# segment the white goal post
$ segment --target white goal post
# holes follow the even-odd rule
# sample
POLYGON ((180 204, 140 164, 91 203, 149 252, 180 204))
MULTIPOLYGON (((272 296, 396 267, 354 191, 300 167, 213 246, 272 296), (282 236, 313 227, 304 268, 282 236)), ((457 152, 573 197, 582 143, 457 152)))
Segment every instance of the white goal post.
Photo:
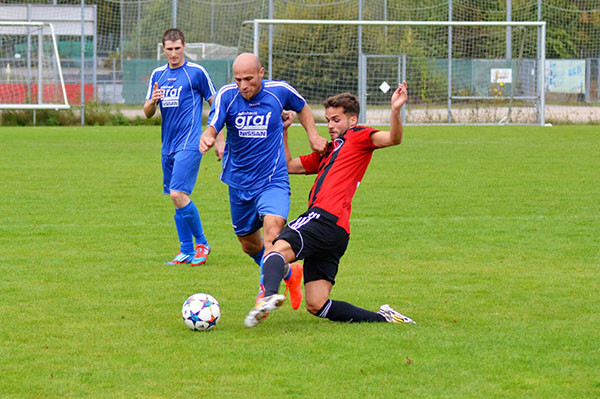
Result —
POLYGON ((328 96, 347 91, 357 94, 361 103, 360 122, 389 124, 389 101, 393 88, 404 79, 409 84, 409 101, 402 113, 406 124, 512 124, 545 125, 545 47, 546 23, 542 21, 483 22, 477 21, 400 21, 256 19, 243 22, 239 42, 239 51, 248 51, 259 55, 269 79, 288 80, 311 102, 321 103, 328 96))
POLYGON ((0 21, 0 110, 29 109, 33 110, 50 109, 66 109, 70 108, 68 101, 58 50, 55 32, 52 24, 44 22, 12 21, 0 21))

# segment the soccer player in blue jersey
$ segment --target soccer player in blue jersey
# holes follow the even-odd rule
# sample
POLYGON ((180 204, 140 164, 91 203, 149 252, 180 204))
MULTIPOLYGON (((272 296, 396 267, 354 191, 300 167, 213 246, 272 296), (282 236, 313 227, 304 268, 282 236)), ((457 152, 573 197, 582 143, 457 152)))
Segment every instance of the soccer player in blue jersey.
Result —
POLYGON ((183 33, 177 29, 169 29, 162 36, 162 46, 169 63, 154 69, 150 79, 144 109, 147 118, 153 117, 159 104, 162 118, 162 148, 163 190, 165 194, 169 194, 175 206, 175 223, 180 243, 180 251, 168 265, 189 264, 193 266, 204 264, 211 249, 204 234, 198 209, 190 197, 196 181, 202 156, 198 149, 201 130, 203 99, 211 105, 216 91, 212 81, 206 70, 201 66, 187 61, 184 54, 185 42, 183 33), (194 247, 194 237, 197 243, 194 247))
MULTIPOLYGON (((237 57, 233 65, 234 83, 223 86, 218 92, 212 105, 207 126, 200 139, 200 150, 203 154, 214 145, 218 134, 224 126, 228 129, 224 152, 221 180, 229 185, 230 209, 234 231, 244 251, 260 265, 263 254, 283 227, 288 216, 290 188, 283 142, 283 128, 282 111, 287 110, 295 111, 300 122, 307 132, 313 151, 324 151, 328 140, 318 135, 311 110, 303 97, 289 84, 283 81, 263 80, 264 71, 257 56, 245 52, 237 57), (262 227, 264 238, 260 236, 262 227)), ((293 309, 300 307, 302 296, 301 284, 302 274, 302 265, 286 265, 285 279, 293 309)))

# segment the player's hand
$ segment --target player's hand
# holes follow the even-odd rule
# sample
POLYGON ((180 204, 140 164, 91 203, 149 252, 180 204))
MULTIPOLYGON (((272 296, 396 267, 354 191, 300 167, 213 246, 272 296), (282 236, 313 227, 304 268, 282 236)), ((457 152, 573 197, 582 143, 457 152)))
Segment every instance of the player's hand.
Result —
POLYGON ((283 111, 282 113, 283 127, 284 130, 288 130, 286 129, 292 124, 295 117, 295 113, 292 111, 283 111))
POLYGON ((324 154, 328 143, 326 139, 318 135, 313 136, 315 137, 309 137, 310 145, 312 150, 319 153, 320 154, 324 154))
POLYGON ((202 154, 205 154, 208 150, 214 146, 215 142, 215 137, 214 137, 209 133, 207 128, 200 137, 199 150, 202 154))
POLYGON ((159 89, 158 82, 155 82, 154 86, 153 87, 152 97, 152 101, 156 104, 158 101, 164 97, 164 91, 163 89, 159 89))
POLYGON ((398 84, 398 88, 396 90, 392 95, 391 104, 393 110, 399 110, 406 102, 408 98, 407 85, 406 81, 401 82, 403 83, 398 84))

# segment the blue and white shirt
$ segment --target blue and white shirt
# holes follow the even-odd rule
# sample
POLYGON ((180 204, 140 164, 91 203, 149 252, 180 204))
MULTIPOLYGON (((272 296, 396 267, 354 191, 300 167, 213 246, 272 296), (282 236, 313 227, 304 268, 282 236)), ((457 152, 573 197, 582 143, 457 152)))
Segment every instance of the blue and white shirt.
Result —
POLYGON ((218 133, 225 125, 227 129, 226 144, 223 159, 223 168, 220 179, 234 189, 251 190, 258 189, 273 181, 289 182, 283 142, 283 123, 281 115, 283 110, 292 110, 297 112, 303 109, 306 104, 305 100, 288 82, 263 80, 261 90, 249 101, 243 98, 235 83, 225 85, 218 92, 212 105, 207 125, 214 127, 218 133))
POLYGON ((205 69, 200 65, 186 61, 182 66, 173 69, 167 64, 157 68, 152 73, 148 88, 146 99, 151 100, 154 83, 158 82, 159 88, 165 90, 165 95, 158 103, 160 107, 162 120, 162 146, 161 153, 166 156, 182 150, 199 151, 199 140, 202 133, 202 116, 203 100, 207 100, 213 97, 216 91, 209 75, 205 69))

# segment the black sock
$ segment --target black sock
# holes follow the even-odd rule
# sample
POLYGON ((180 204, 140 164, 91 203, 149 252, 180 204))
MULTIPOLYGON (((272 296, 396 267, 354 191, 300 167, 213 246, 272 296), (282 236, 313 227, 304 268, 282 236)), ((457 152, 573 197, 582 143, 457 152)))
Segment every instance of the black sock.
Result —
POLYGON ((284 256, 277 252, 271 252, 264 258, 262 267, 263 279, 263 284, 265 291, 265 297, 277 294, 281 281, 284 277, 285 261, 284 256))
POLYGON ((349 303, 341 301, 337 301, 329 299, 319 311, 316 316, 323 318, 326 318, 332 321, 348 322, 352 323, 361 322, 386 322, 385 318, 377 313, 357 307, 349 303))

